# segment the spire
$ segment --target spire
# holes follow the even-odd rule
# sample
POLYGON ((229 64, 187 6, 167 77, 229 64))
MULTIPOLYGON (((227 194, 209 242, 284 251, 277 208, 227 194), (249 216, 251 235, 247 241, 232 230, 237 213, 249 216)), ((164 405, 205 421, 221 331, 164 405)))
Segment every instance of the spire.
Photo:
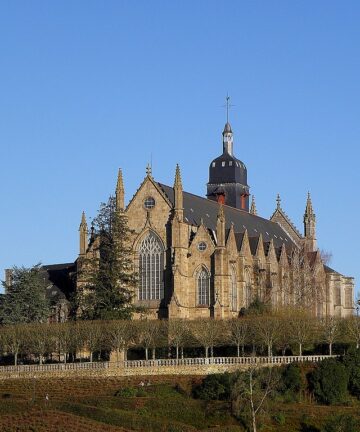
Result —
POLYGON ((250 213, 254 215, 257 215, 257 211, 255 201, 255 197, 256 196, 252 195, 252 199, 251 204, 250 213))
POLYGON ((308 251, 317 251, 316 238, 316 216, 313 210, 313 208, 310 193, 308 192, 305 211, 304 216, 304 226, 305 246, 308 251))
POLYGON ((81 222, 79 228, 80 251, 80 255, 84 255, 86 252, 88 246, 88 242, 87 235, 88 234, 87 227, 85 212, 83 210, 82 215, 81 222))
POLYGON ((308 193, 306 205, 305 214, 307 216, 309 216, 314 214, 312 204, 310 193, 309 191, 308 193))
POLYGON ((225 247, 225 218, 223 206, 224 205, 220 204, 218 213, 217 218, 217 228, 216 232, 217 236, 217 245, 220 247, 225 247))
POLYGON ((121 169, 119 169, 118 174, 117 184, 116 189, 116 209, 121 211, 124 210, 124 193, 125 195, 124 189, 123 178, 121 169))
POLYGON ((179 164, 176 165, 175 179, 174 184, 174 188, 177 187, 181 187, 182 189, 182 185, 181 174, 179 164))
POLYGON ((182 220, 183 218, 183 192, 181 176, 180 168, 178 164, 177 163, 176 168, 174 184, 174 206, 175 212, 179 219, 182 220))

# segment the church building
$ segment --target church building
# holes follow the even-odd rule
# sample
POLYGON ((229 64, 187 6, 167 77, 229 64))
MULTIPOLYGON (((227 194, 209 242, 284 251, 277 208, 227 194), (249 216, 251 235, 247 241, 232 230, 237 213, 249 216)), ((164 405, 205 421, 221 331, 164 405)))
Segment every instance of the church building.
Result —
MULTIPOLYGON (((279 195, 276 208, 269 220, 257 215, 254 196, 249 204, 250 191, 247 182, 247 167, 234 156, 232 127, 226 122, 222 135, 222 154, 210 163, 206 198, 183 191, 180 167, 176 167, 174 184, 170 187, 155 180, 149 167, 147 175, 128 204, 124 202, 124 182, 121 169, 118 175, 116 190, 116 206, 126 214, 129 226, 134 231, 132 248, 134 264, 139 276, 139 282, 134 301, 150 310, 154 318, 186 318, 193 319, 203 317, 226 318, 236 317, 256 299, 269 303, 274 307, 301 302, 318 316, 333 315, 344 317, 353 314, 354 278, 344 276, 324 264, 316 243, 316 220, 310 194, 307 198, 304 216, 304 234, 300 233, 283 210, 279 195), (300 277, 303 287, 296 286, 300 277)), ((88 229, 84 213, 80 226, 80 258, 92 252, 88 242, 88 229)))
MULTIPOLYGON (((276 208, 269 220, 258 215, 253 195, 250 203, 250 189, 247 182, 247 169, 244 163, 235 157, 232 128, 227 121, 222 134, 222 154, 210 163, 206 197, 198 196, 183 190, 180 168, 176 167, 174 183, 172 187, 157 181, 148 166, 146 176, 128 204, 124 202, 125 187, 122 171, 119 170, 116 188, 116 207, 125 213, 132 233, 132 251, 135 268, 139 276, 138 286, 134 296, 134 302, 147 308, 153 318, 183 318, 192 319, 209 317, 220 318, 238 317, 256 298, 275 307, 299 304, 306 307, 319 317, 328 316, 346 317, 353 314, 354 298, 354 280, 337 272, 324 264, 316 242, 316 218, 309 194, 307 198, 304 216, 304 230, 302 235, 283 210, 279 195, 276 208)), ((76 280, 77 270, 83 258, 92 256, 93 244, 90 240, 85 214, 83 213, 79 230, 80 244, 79 256, 74 263, 43 266, 48 282, 47 293, 53 305, 53 321, 64 320, 66 313, 66 302, 72 291, 79 289, 81 282, 76 280)))

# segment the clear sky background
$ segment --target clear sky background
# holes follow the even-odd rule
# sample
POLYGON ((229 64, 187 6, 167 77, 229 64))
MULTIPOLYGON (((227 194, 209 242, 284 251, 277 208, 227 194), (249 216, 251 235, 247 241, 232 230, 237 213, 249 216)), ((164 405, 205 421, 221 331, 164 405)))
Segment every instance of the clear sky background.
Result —
POLYGON ((360 126, 360 2, 347 0, 305 1, 117 1, 35 1, 0 0, 0 143, 1 155, 0 188, 1 218, 0 269, 16 265, 50 264, 75 261, 78 251, 78 227, 83 209, 89 217, 95 216, 99 203, 114 191, 118 167, 123 169, 127 201, 131 198, 145 175, 145 167, 152 157, 154 178, 172 185, 176 162, 181 165, 184 190, 205 196, 209 162, 222 151, 221 133, 225 122, 224 100, 228 91, 234 105, 230 117, 235 139, 235 155, 247 164, 249 182, 260 216, 270 217, 275 207, 276 193, 281 193, 283 208, 301 231, 307 191, 311 192, 317 219, 318 246, 333 253, 331 266, 343 274, 355 276, 360 282, 359 246, 360 126))

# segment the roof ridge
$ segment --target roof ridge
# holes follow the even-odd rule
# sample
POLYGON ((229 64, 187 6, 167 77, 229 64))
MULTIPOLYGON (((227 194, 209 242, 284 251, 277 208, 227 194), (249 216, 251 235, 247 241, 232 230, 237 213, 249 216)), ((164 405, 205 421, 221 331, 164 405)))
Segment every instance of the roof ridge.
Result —
MULTIPOLYGON (((271 223, 275 224, 277 223, 258 215, 254 215, 245 210, 240 209, 230 206, 226 204, 222 204, 224 208, 228 208, 235 211, 246 214, 251 214, 251 216, 264 220, 271 223)), ((185 191, 183 191, 183 194, 187 194, 203 200, 212 205, 219 205, 219 203, 217 202, 193 193, 185 191)), ((158 183, 162 189, 163 185, 172 189, 174 188, 163 183, 158 182, 158 183)), ((296 231, 297 231, 296 227, 294 227, 296 231)), ((163 192, 167 195, 165 191, 163 192)), ((289 222, 292 224, 291 220, 289 222)))

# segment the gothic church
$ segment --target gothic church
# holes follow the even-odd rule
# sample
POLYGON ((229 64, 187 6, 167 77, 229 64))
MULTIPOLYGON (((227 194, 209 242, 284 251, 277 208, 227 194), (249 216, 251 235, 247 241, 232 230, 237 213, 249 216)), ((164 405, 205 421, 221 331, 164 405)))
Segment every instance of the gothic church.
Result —
MULTIPOLYGON (((175 179, 173 187, 157 182, 152 176, 151 170, 147 168, 147 175, 128 204, 124 203, 124 183, 121 169, 118 175, 116 194, 117 207, 126 213, 129 226, 134 232, 132 246, 134 265, 139 275, 138 289, 134 296, 135 302, 148 308, 153 318, 183 318, 194 319, 202 317, 227 318, 236 317, 256 299, 270 303, 274 307, 296 303, 296 268, 293 251, 303 251, 302 267, 306 265, 310 272, 311 297, 304 301, 316 316, 332 315, 344 317, 353 314, 354 278, 344 276, 324 264, 316 243, 316 220, 309 194, 304 215, 304 235, 300 233, 283 210, 278 196, 276 208, 270 220, 258 216, 254 199, 249 203, 250 192, 247 182, 247 169, 244 163, 235 157, 233 149, 233 131, 228 121, 223 131, 223 153, 210 163, 206 198, 183 191, 180 167, 176 167, 175 179)), ((71 290, 79 288, 80 282, 70 283, 82 258, 93 253, 84 212, 79 229, 80 243, 79 256, 75 263, 45 266, 49 283, 47 292, 50 299, 54 296, 54 320, 63 320, 66 302, 71 290)))

